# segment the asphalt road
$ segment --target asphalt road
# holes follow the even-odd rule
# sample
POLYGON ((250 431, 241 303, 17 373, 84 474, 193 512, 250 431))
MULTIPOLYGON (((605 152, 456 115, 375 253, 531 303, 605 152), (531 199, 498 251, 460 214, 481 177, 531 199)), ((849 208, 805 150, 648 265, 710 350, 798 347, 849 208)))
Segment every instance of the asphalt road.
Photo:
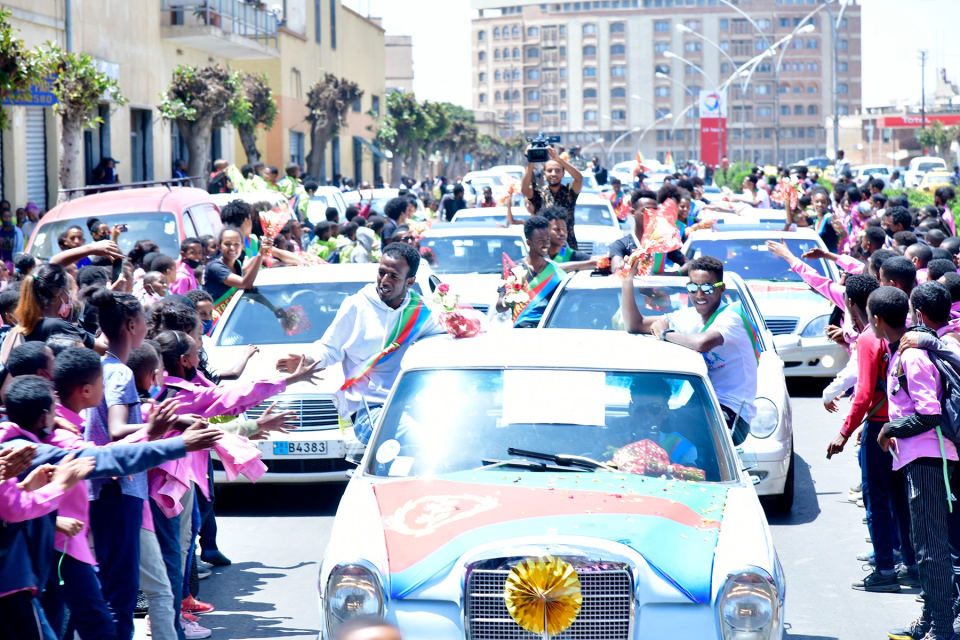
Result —
MULTIPOLYGON (((871 594, 852 590, 849 585, 865 574, 855 555, 867 549, 864 511, 846 499, 849 487, 858 483, 859 473, 852 441, 845 452, 829 461, 825 458, 826 445, 838 429, 843 417, 825 413, 819 400, 820 386, 816 384, 792 385, 797 472, 796 503, 790 515, 768 515, 775 543, 787 576, 786 620, 788 637, 798 640, 849 640, 886 639, 886 629, 911 621, 919 612, 915 589, 895 594, 871 594)), ((201 622, 214 631, 213 640, 241 640, 257 638, 316 639, 319 622, 316 589, 318 563, 331 529, 342 486, 236 486, 224 488, 217 496, 220 548, 235 564, 215 571, 213 576, 201 583, 201 599, 216 605, 217 611, 203 616, 201 622)), ((142 621, 138 621, 137 640, 145 639, 142 621)))

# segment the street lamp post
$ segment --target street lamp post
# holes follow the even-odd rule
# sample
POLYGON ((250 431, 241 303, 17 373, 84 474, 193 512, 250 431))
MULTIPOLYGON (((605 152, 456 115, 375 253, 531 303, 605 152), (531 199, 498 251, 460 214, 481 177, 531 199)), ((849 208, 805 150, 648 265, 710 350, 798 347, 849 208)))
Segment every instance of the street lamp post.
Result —
MULTIPOLYGON (((662 72, 656 72, 655 75, 658 78, 665 79, 679 86, 692 97, 691 107, 695 107, 698 97, 694 92, 679 81, 662 72)), ((691 159, 697 155, 697 148, 695 130, 696 119, 694 116, 691 120, 692 155, 691 159)), ((690 109, 688 108, 683 111, 681 115, 690 109)), ((679 120, 679 115, 677 119, 679 120)), ((675 129, 675 124, 673 128, 675 129)))
POLYGON ((833 132, 834 154, 836 159, 836 154, 839 149, 839 101, 837 89, 838 73, 839 64, 838 59, 838 45, 837 47, 839 25, 841 24, 842 17, 849 0, 842 0, 841 9, 835 21, 833 18, 833 11, 829 0, 824 6, 827 10, 831 24, 832 34, 832 70, 831 75, 833 123, 833 132))
POLYGON ((629 130, 621 135, 616 139, 612 143, 609 152, 610 156, 613 156, 615 150, 618 144, 624 139, 634 133, 640 132, 642 128, 638 127, 629 130))

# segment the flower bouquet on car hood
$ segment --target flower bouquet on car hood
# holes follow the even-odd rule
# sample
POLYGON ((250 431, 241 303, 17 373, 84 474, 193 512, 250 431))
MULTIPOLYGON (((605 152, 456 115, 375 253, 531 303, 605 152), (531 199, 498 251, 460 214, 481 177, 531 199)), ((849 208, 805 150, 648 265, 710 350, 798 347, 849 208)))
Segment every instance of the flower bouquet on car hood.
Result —
POLYGON ((439 313, 439 322, 446 332, 456 338, 467 338, 476 336, 483 331, 481 316, 478 312, 468 305, 462 305, 459 301, 459 294, 451 293, 449 284, 443 283, 437 287, 433 299, 439 313))
POLYGON ((669 198, 655 210, 651 209, 644 212, 644 231, 637 249, 626 258, 618 271, 618 275, 622 278, 627 278, 634 264, 639 261, 638 271, 637 275, 644 276, 662 272, 665 254, 680 248, 682 244, 679 231, 676 226, 678 211, 678 204, 673 198, 669 198))

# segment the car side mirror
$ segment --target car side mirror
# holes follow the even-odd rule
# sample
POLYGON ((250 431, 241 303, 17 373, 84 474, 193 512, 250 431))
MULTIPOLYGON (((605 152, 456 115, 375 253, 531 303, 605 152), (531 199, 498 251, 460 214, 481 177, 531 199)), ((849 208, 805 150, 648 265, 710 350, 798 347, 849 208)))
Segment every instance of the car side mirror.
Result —
POLYGON ((786 335, 778 335, 773 337, 773 343, 775 352, 781 356, 799 353, 801 346, 801 338, 793 334, 786 335))
POLYGON ((437 275, 430 275, 428 279, 429 286, 431 291, 431 293, 435 292, 442 282, 437 275))

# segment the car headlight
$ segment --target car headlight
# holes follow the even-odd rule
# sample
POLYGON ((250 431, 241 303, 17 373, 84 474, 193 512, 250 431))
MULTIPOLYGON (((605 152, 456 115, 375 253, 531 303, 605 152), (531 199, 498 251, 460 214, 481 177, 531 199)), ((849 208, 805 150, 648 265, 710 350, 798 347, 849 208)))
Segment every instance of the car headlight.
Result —
POLYGON ((828 325, 830 317, 829 314, 820 316, 812 320, 806 325, 801 334, 802 338, 824 337, 824 328, 828 325))
POLYGON ((381 582, 374 570, 359 564, 346 564, 335 567, 328 579, 324 597, 326 612, 326 627, 328 634, 332 634, 339 625, 353 618, 363 616, 384 617, 384 597, 381 582))
POLYGON ((767 640, 773 636, 779 617, 779 602, 773 580, 767 572, 757 567, 750 567, 729 575, 719 602, 721 635, 724 640, 767 640))
POLYGON ((754 437, 763 439, 772 435, 777 428, 779 423, 779 412, 774 402, 766 398, 756 398, 755 404, 756 408, 756 415, 750 424, 750 432, 754 437))

